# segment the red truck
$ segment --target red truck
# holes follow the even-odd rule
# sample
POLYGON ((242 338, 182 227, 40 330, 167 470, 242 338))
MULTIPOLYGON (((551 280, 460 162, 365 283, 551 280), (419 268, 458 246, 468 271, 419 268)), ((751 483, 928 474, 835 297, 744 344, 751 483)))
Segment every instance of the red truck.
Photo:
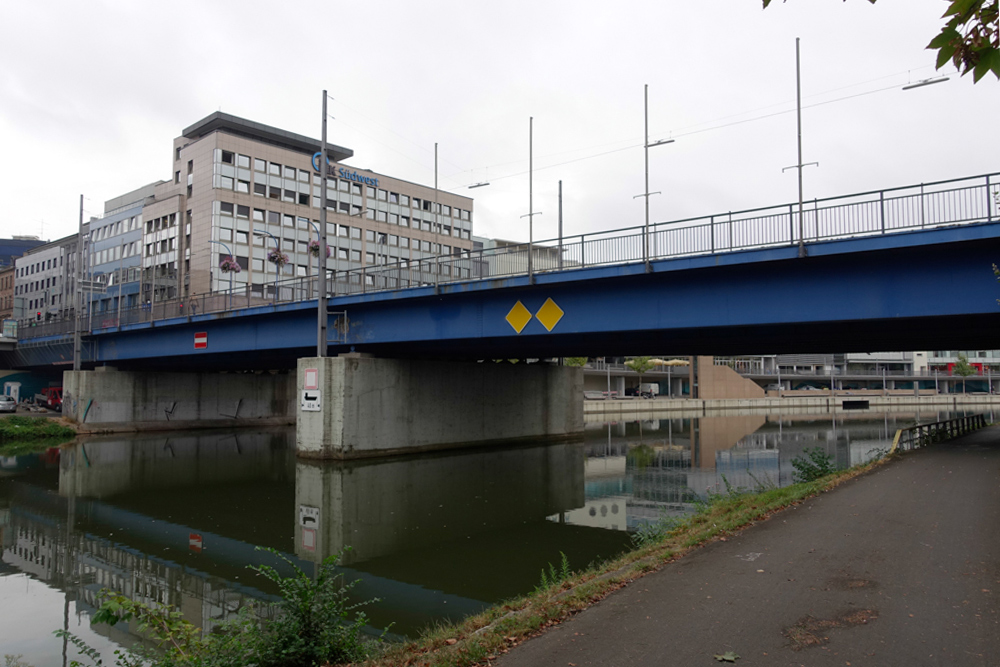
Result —
POLYGON ((62 407, 62 397, 63 387, 47 387, 42 389, 39 393, 35 395, 35 403, 42 405, 52 410, 61 411, 62 407))

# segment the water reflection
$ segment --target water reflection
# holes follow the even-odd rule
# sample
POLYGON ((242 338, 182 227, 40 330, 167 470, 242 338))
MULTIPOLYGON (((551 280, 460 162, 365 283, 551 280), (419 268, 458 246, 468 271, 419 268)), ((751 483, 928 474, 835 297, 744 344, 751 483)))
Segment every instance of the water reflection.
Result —
POLYGON ((918 414, 810 415, 732 415, 589 425, 583 442, 368 462, 328 463, 302 462, 293 457, 294 433, 289 429, 96 438, 60 451, 0 461, 0 587, 8 604, 0 607, 0 627, 16 640, 4 652, 23 653, 30 664, 56 664, 62 643, 49 635, 56 627, 69 627, 109 651, 137 640, 134 627, 87 627, 101 588, 114 588, 138 600, 172 604, 206 632, 253 600, 262 615, 273 614, 274 586, 245 567, 265 562, 288 574, 289 566, 256 547, 271 547, 308 574, 325 558, 350 545, 342 565, 347 578, 360 580, 357 599, 381 598, 384 602, 367 610, 376 629, 393 622, 395 635, 408 635, 439 619, 456 619, 536 586, 541 569, 566 554, 575 569, 616 554, 629 545, 629 531, 664 514, 685 514, 710 494, 730 486, 784 485, 792 481, 791 461, 807 447, 821 446, 841 467, 855 464, 888 447, 896 428, 950 416, 936 412, 918 414))

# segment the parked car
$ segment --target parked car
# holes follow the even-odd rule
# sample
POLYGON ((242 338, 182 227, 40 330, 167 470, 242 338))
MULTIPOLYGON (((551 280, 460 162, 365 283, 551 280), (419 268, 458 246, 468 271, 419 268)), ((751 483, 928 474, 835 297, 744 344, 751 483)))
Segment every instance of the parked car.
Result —
POLYGON ((17 402, 10 396, 4 395, 0 395, 0 413, 12 413, 16 412, 17 406, 17 402))

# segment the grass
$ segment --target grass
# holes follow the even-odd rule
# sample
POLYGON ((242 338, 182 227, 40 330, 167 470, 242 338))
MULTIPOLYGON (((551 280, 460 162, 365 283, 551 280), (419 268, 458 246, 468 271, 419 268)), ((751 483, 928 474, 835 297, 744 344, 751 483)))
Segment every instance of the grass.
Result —
POLYGON ((26 453, 65 442, 76 436, 75 430, 58 422, 44 417, 32 417, 15 415, 0 419, 0 455, 9 456, 26 453))
POLYGON ((531 594, 512 599, 456 624, 434 626, 413 641, 388 647, 384 654, 363 664, 369 667, 464 667, 488 663, 521 642, 568 618, 643 575, 657 570, 701 545, 734 533, 767 518, 773 513, 831 489, 882 464, 883 459, 783 488, 760 484, 755 493, 733 488, 729 493, 713 495, 697 514, 681 521, 672 519, 635 541, 635 550, 581 572, 560 572, 554 568, 531 594))

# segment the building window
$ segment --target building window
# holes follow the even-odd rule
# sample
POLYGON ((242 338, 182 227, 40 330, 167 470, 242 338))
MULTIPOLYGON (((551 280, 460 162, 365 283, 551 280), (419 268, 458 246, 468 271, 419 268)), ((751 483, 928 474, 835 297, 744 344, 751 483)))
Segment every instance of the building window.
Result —
POLYGON ((232 152, 223 150, 221 153, 221 159, 222 163, 229 164, 235 164, 235 154, 232 152))
POLYGON ((267 196, 267 186, 263 183, 254 182, 254 194, 258 196, 267 196))

